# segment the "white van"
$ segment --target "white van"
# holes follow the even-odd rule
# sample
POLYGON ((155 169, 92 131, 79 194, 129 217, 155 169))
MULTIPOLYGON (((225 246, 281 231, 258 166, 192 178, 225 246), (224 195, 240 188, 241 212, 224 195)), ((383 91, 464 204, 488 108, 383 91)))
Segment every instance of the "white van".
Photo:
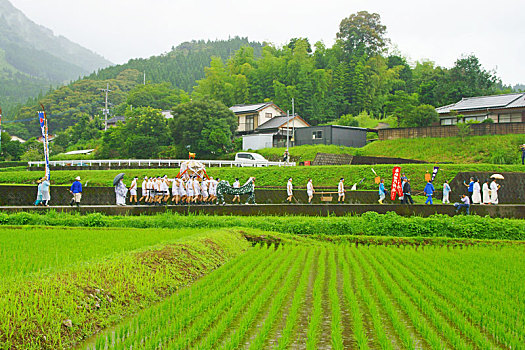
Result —
POLYGON ((268 166, 268 160, 267 160, 262 156, 260 154, 247 152, 239 152, 241 153, 236 153, 235 157, 235 161, 239 163, 238 166, 250 166, 261 167, 268 166))

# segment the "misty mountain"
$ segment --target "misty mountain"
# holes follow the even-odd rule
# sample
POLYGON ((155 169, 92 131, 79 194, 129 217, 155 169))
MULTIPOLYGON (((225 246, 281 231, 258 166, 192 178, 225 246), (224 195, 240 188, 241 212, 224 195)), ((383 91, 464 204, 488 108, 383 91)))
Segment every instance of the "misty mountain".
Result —
POLYGON ((108 66, 112 63, 99 55, 61 36, 55 36, 52 31, 33 22, 7 0, 0 0, 0 103, 8 107, 15 103, 25 102, 28 97, 34 97, 41 91, 45 92, 52 86, 58 86, 92 72, 100 68, 108 66))

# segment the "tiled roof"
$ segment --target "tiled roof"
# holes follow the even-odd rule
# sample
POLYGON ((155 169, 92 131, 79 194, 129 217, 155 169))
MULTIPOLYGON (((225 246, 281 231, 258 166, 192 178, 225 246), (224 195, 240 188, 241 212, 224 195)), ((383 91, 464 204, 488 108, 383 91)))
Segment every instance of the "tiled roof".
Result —
POLYGON ((287 122, 289 118, 291 124, 294 118, 292 116, 286 117, 288 116, 281 116, 277 117, 274 117, 257 127, 257 130, 261 130, 272 129, 278 128, 287 122))
POLYGON ((441 114, 448 113, 452 110, 460 112, 463 111, 472 111, 484 109, 506 108, 525 107, 525 93, 514 93, 510 94, 486 96, 464 98, 457 103, 437 108, 436 111, 441 114))
POLYGON ((274 104, 271 102, 267 102, 265 103, 254 104, 240 105, 236 105, 229 108, 231 110, 236 114, 241 114, 253 112, 256 112, 268 106, 274 104))

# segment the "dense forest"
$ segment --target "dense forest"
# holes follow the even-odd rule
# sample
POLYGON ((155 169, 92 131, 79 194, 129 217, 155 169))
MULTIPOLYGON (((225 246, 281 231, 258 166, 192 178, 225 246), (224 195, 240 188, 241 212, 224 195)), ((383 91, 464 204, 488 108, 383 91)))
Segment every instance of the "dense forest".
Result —
MULTIPOLYGON (((455 102, 464 97, 511 92, 511 88, 504 85, 494 72, 485 70, 475 55, 459 57, 452 68, 441 67, 430 61, 408 62, 406 58, 390 49, 390 40, 385 36, 386 30, 378 14, 363 11, 342 19, 334 46, 328 48, 321 42, 312 43, 306 38, 294 38, 281 47, 266 43, 254 43, 245 38, 234 37, 228 40, 187 42, 173 48, 170 52, 147 59, 134 59, 125 64, 102 69, 84 78, 52 91, 38 100, 47 107, 51 133, 60 135, 59 149, 69 150, 89 145, 97 148, 103 137, 101 118, 104 99, 103 87, 110 86, 111 115, 123 115, 131 113, 135 119, 134 107, 150 107, 156 109, 177 109, 179 105, 202 100, 217 101, 226 106, 237 104, 273 101, 284 110, 291 110, 291 99, 295 100, 295 111, 311 124, 336 123, 347 125, 358 125, 363 117, 381 119, 387 117, 399 126, 421 126, 430 124, 437 119, 435 107, 455 102), (95 128, 94 132, 86 132, 85 128, 95 128)), ((25 138, 38 135, 39 129, 36 121, 6 124, 6 129, 12 134, 25 138)), ((15 119, 24 120, 35 118, 38 107, 35 101, 31 101, 17 112, 15 119)), ((187 106, 185 110, 197 107, 187 106)), ((224 145, 224 150, 232 145, 224 145)))

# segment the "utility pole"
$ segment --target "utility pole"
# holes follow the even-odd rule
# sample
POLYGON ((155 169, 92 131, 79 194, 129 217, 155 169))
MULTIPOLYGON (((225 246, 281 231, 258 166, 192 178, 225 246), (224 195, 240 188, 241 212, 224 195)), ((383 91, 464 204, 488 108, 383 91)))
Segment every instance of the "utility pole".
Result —
POLYGON ((103 111, 104 113, 104 129, 106 132, 107 128, 107 118, 109 113, 108 104, 108 93, 112 91, 113 90, 109 90, 109 83, 107 83, 107 88, 105 89, 100 89, 100 90, 105 92, 105 107, 103 111))
POLYGON ((293 142, 292 147, 296 146, 295 145, 295 110, 294 99, 292 96, 292 130, 292 134, 293 142))
POLYGON ((289 122, 290 118, 289 116, 289 112, 287 109, 287 132, 286 149, 287 153, 289 149, 289 122))
POLYGON ((143 81, 143 85, 146 85, 146 73, 144 70, 144 73, 143 78, 144 76, 143 81))

